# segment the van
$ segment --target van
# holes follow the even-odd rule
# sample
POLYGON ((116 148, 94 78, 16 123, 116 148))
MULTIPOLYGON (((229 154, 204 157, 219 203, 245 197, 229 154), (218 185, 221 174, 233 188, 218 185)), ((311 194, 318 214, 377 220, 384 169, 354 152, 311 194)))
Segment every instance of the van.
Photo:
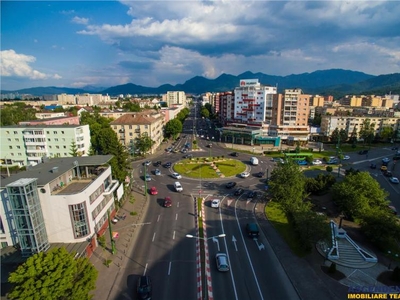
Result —
POLYGON ((216 256, 216 263, 218 271, 223 272, 228 272, 230 268, 229 267, 227 255, 224 253, 217 253, 216 256))
POLYGON ((258 158, 254 157, 251 157, 250 162, 252 165, 258 165, 259 163, 258 158))
POLYGON ((255 223, 250 223, 246 224, 246 230, 247 234, 251 237, 258 237, 259 235, 259 229, 257 224, 255 223))

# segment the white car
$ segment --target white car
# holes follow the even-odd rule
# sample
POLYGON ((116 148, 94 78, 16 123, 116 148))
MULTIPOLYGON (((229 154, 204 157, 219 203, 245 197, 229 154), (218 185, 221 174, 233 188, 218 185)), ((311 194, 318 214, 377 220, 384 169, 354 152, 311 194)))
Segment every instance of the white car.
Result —
POLYGON ((211 202, 211 207, 214 208, 218 208, 220 204, 220 199, 213 199, 211 202))
POLYGON ((343 160, 349 160, 350 158, 350 156, 346 155, 343 157, 343 160))
POLYGON ((243 172, 239 175, 243 178, 245 178, 249 177, 250 173, 248 172, 243 172))
POLYGON ((321 165, 322 163, 322 161, 320 160, 314 160, 313 163, 313 165, 321 165))
POLYGON ((161 174, 161 171, 158 169, 155 170, 155 175, 158 176, 162 175, 161 174))
POLYGON ((146 174, 145 177, 145 181, 151 181, 151 176, 148 174, 146 174))
POLYGON ((182 192, 183 191, 183 187, 182 186, 179 182, 175 182, 174 185, 175 190, 178 192, 182 192))
POLYGON ((176 179, 180 179, 183 177, 178 173, 174 172, 173 174, 172 172, 172 177, 176 179))
POLYGON ((399 179, 396 177, 393 177, 389 178, 389 180, 390 182, 395 184, 399 184, 399 179))

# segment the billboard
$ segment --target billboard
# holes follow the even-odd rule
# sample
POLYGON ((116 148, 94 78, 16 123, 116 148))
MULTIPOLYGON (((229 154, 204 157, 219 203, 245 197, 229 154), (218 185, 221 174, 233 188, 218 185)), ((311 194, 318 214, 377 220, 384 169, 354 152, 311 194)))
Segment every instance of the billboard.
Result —
POLYGON ((259 83, 258 79, 244 79, 240 80, 240 87, 250 86, 254 86, 259 85, 259 83))

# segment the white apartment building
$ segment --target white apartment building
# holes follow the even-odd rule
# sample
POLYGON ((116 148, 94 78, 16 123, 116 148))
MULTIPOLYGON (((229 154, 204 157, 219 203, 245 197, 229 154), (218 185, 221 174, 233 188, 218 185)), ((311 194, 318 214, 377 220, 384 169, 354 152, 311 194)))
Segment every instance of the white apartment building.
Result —
POLYGON ((171 107, 177 105, 182 105, 186 106, 186 97, 185 92, 181 91, 168 91, 166 95, 165 93, 162 97, 162 100, 167 103, 168 107, 171 107))
POLYGON ((103 234, 108 225, 108 211, 112 218, 115 214, 115 202, 121 199, 124 192, 123 185, 111 177, 111 166, 107 164, 112 159, 112 155, 95 155, 97 156, 81 157, 55 158, 30 168, 26 171, 18 173, 1 181, 0 186, 2 205, 0 205, 0 235, 1 247, 14 246, 18 244, 21 250, 22 256, 29 256, 35 253, 46 251, 54 243, 72 243, 77 244, 78 255, 90 257, 97 245, 95 236, 103 234))
POLYGON ((368 119, 371 122, 369 123, 374 125, 374 133, 379 134, 384 127, 392 127, 393 131, 398 130, 400 125, 399 118, 395 117, 388 117, 366 116, 359 117, 349 116, 342 116, 322 115, 321 120, 321 134, 326 137, 330 137, 335 129, 338 128, 339 132, 342 129, 347 131, 349 138, 355 129, 357 133, 357 137, 362 128, 364 121, 368 119))
POLYGON ((274 96, 277 92, 277 88, 269 86, 262 86, 257 79, 244 79, 240 80, 239 87, 236 87, 234 91, 234 102, 233 117, 236 123, 246 123, 250 125, 262 126, 264 124, 270 124, 272 119, 273 94, 274 96))
POLYGON ((0 128, 1 135, 0 139, 1 159, 3 163, 10 166, 15 165, 22 166, 35 165, 42 162, 43 158, 58 157, 70 157, 72 143, 75 142, 78 155, 87 156, 91 146, 89 125, 45 125, 41 124, 32 126, 26 125, 19 125, 5 126, 0 128))

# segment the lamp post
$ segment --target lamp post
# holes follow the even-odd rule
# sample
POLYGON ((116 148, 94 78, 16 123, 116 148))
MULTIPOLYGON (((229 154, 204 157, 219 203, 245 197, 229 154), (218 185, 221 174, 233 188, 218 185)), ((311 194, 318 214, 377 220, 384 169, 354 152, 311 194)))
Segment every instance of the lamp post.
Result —
POLYGON ((389 264, 388 269, 391 270, 391 265, 393 261, 393 257, 396 261, 398 259, 399 255, 397 254, 393 254, 393 256, 391 255, 392 253, 391 251, 387 251, 389 256, 390 260, 389 264))
POLYGON ((115 242, 113 238, 112 231, 111 221, 110 214, 110 210, 107 210, 108 218, 109 227, 109 231, 111 243, 111 253, 114 255, 116 252, 115 242))
MULTIPOLYGON (((199 236, 195 236, 188 234, 185 236, 188 238, 196 239, 204 242, 211 239, 217 238, 221 238, 226 236, 226 234, 222 233, 224 234, 221 234, 207 238, 204 238, 199 236)), ((204 274, 204 278, 205 280, 203 284, 202 285, 202 289, 204 289, 204 296, 206 300, 208 297, 208 293, 207 295, 208 289, 204 288, 206 285, 205 286, 206 280, 206 272, 205 268, 206 267, 202 268, 202 274, 204 274)), ((205 251, 203 251, 205 256, 200 258, 204 259, 204 264, 206 259, 205 255, 205 251)), ((201 244, 200 247, 201 249, 201 244)), ((204 249, 204 244, 203 247, 204 249)), ((203 264, 202 265, 203 267, 203 264)))
POLYGON ((144 195, 147 199, 147 174, 146 161, 144 164, 144 173, 145 189, 144 195))

